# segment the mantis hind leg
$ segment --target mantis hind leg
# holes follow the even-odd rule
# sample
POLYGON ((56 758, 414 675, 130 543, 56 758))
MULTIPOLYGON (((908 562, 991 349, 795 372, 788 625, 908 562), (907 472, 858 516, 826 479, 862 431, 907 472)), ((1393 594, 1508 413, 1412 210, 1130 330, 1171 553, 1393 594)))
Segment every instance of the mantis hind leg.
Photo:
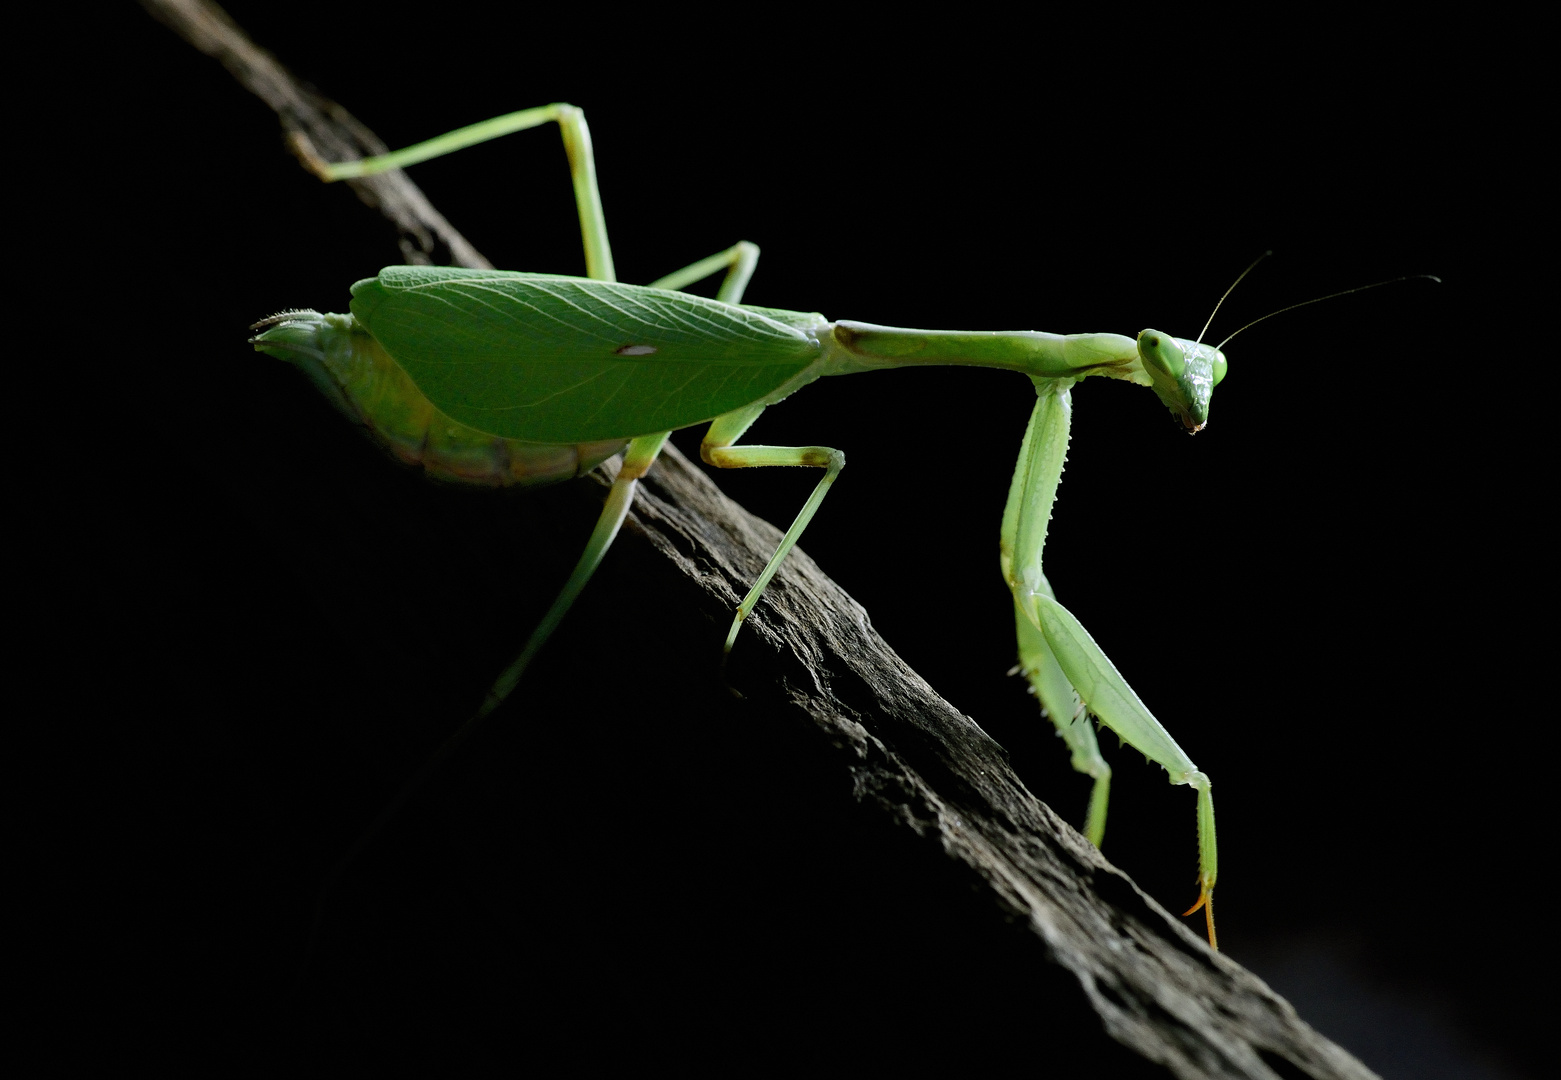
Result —
POLYGON ((549 639, 597 568, 615 538, 632 503, 638 479, 646 474, 670 434, 663 432, 634 439, 625 451, 623 464, 610 490, 602 512, 572 573, 549 609, 535 628, 519 656, 496 679, 474 717, 474 721, 485 717, 501 704, 513 689, 532 660, 549 639))
MULTIPOLYGON (((583 110, 565 103, 552 103, 499 116, 393 152, 359 160, 337 163, 324 163, 306 143, 294 140, 294 150, 312 172, 326 182, 362 177, 422 162, 510 134, 555 121, 559 126, 570 168, 584 245, 588 277, 597 280, 616 281, 595 168, 593 146, 583 110)), ((760 254, 757 246, 744 241, 651 283, 652 287, 679 290, 724 268, 728 272, 717 298, 728 303, 739 303, 760 254)))
POLYGON ((452 131, 401 150, 354 161, 327 164, 307 144, 295 138, 293 148, 308 169, 327 182, 364 177, 426 161, 515 132, 554 122, 558 123, 569 163, 582 232, 588 277, 596 280, 616 281, 596 176, 591 138, 582 110, 566 103, 555 103, 510 113, 452 131))

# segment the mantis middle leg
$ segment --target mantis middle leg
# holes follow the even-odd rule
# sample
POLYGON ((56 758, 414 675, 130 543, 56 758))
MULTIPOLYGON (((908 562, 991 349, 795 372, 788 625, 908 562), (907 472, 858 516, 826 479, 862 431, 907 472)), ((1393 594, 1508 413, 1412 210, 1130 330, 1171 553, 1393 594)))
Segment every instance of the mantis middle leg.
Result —
MULTIPOLYGON (((648 472, 670 433, 662 432, 634 439, 624 451, 624 461, 584 551, 557 598, 533 631, 521 653, 496 680, 476 715, 479 719, 496 709, 514 688, 527 666, 563 619, 614 540, 632 502, 638 479, 648 472)), ((727 274, 717 294, 720 301, 738 303, 757 262, 759 248, 745 241, 658 280, 656 287, 679 289, 725 268, 727 274)), ((605 225, 595 230, 605 244, 605 225)), ((600 213, 599 200, 590 204, 600 213)), ((588 237, 592 230, 582 226, 588 237)))
POLYGON ((1074 753, 1075 767, 1097 777, 1088 827, 1103 833, 1108 770, 1103 775, 1090 769, 1090 750, 1099 758, 1092 734, 1087 743, 1074 729, 1088 725, 1074 722, 1073 700, 1118 734, 1120 738, 1166 769, 1173 784, 1190 784, 1197 793, 1200 898, 1187 915, 1204 908, 1210 944, 1217 948, 1211 898, 1217 875, 1217 853, 1210 782, 1149 711, 1078 620, 1057 602, 1042 571, 1042 552, 1068 444, 1071 421, 1070 379, 1035 379, 1038 396, 1024 439, 1003 517, 1000 562, 1016 606, 1022 666, 1074 753))
POLYGON ((739 606, 723 648, 723 654, 729 653, 743 624, 788 553, 794 547, 845 464, 843 451, 824 446, 794 447, 753 445, 743 446, 734 445, 764 410, 765 405, 755 404, 719 417, 712 423, 701 443, 701 457, 706 463, 719 468, 745 468, 775 466, 808 466, 825 468, 825 473, 783 537, 775 552, 739 606))

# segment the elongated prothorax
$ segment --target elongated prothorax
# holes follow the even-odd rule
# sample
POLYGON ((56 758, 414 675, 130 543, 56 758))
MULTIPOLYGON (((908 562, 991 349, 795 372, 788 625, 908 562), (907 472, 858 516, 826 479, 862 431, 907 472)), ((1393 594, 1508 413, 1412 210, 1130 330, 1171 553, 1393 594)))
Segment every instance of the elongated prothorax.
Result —
POLYGON ((1016 370, 1038 378, 1064 378, 1096 373, 1146 382, 1133 338, 1107 333, 1061 335, 1035 331, 951 331, 908 329, 844 320, 834 323, 834 340, 848 357, 852 371, 915 365, 962 365, 1016 370))

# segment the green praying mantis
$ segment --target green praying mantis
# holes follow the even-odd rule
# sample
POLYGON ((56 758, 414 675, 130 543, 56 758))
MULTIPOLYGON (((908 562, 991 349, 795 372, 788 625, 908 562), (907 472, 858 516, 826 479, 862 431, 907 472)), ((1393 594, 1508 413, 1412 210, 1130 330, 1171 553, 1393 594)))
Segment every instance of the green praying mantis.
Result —
POLYGON ((916 365, 964 365, 1012 370, 1030 377, 1037 395, 1001 518, 1000 566, 1013 600, 1020 669, 1069 749, 1073 767, 1094 780, 1084 834, 1098 846, 1104 835, 1111 771, 1100 752, 1090 715, 1166 770, 1171 783, 1194 788, 1199 852, 1198 899, 1187 915, 1204 910, 1210 945, 1217 948, 1212 902, 1218 869, 1211 782, 1157 720, 1077 619, 1057 602, 1041 566, 1047 530, 1069 440, 1072 386, 1096 374, 1149 387, 1189 433, 1201 430, 1228 362, 1220 348, 1146 329, 1137 335, 935 331, 897 328, 740 304, 759 252, 746 241, 642 287, 616 282, 586 122, 581 109, 557 103, 513 113, 380 157, 329 165, 295 142, 301 157, 325 181, 339 180, 402 167, 520 130, 557 122, 570 165, 586 256, 587 277, 407 266, 388 267, 352 286, 350 314, 286 311, 254 324, 254 348, 295 364, 345 413, 395 456, 444 481, 490 485, 542 485, 578 476, 620 452, 624 461, 575 569, 515 660, 497 677, 467 728, 479 723, 508 697, 601 562, 628 512, 637 486, 673 430, 708 422, 700 456, 715 468, 802 466, 823 469, 822 477, 735 613, 723 647, 728 652, 768 584, 817 511, 846 461, 832 446, 754 446, 740 441, 766 408, 821 377, 916 365), (725 275, 714 301, 680 291, 723 270, 725 275))

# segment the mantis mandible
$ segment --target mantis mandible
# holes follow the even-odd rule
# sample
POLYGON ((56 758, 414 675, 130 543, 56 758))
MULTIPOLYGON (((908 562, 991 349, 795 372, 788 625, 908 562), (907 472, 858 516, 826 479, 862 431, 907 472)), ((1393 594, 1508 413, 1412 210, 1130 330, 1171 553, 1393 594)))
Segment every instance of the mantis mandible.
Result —
POLYGON ((1188 914, 1204 909, 1210 945, 1217 948, 1212 903, 1218 861, 1210 782, 1147 708, 1077 619, 1057 602, 1042 570, 1042 553, 1069 439, 1072 386, 1096 374, 1149 387, 1189 433, 1201 429, 1228 363, 1220 349, 1147 329, 1136 335, 910 330, 740 304, 759 251, 746 241, 641 287, 616 283, 584 113, 569 104, 554 104, 502 116, 381 157, 329 165, 295 142, 301 157, 325 181, 341 180, 413 164, 516 131, 557 122, 570 164, 586 255, 587 277, 407 266, 388 267, 353 285, 349 315, 290 310, 255 323, 254 348, 295 364, 345 413, 395 456, 444 481, 490 485, 538 485, 570 479, 621 452, 624 461, 578 564, 514 662, 499 675, 463 733, 502 704, 568 611, 613 542, 643 477, 673 430, 708 422, 700 456, 717 469, 805 465, 825 472, 736 612, 723 648, 728 652, 768 583, 813 517, 846 462, 842 451, 828 446, 765 446, 739 442, 766 408, 821 377, 917 365, 962 365, 1013 370, 1029 377, 1037 394, 1001 520, 1000 566, 1014 601, 1020 668, 1071 751, 1073 767, 1094 780, 1084 833, 1098 846, 1103 840, 1110 776, 1086 712, 1196 792, 1200 895, 1188 914), (679 291, 724 269, 715 301, 679 291))

